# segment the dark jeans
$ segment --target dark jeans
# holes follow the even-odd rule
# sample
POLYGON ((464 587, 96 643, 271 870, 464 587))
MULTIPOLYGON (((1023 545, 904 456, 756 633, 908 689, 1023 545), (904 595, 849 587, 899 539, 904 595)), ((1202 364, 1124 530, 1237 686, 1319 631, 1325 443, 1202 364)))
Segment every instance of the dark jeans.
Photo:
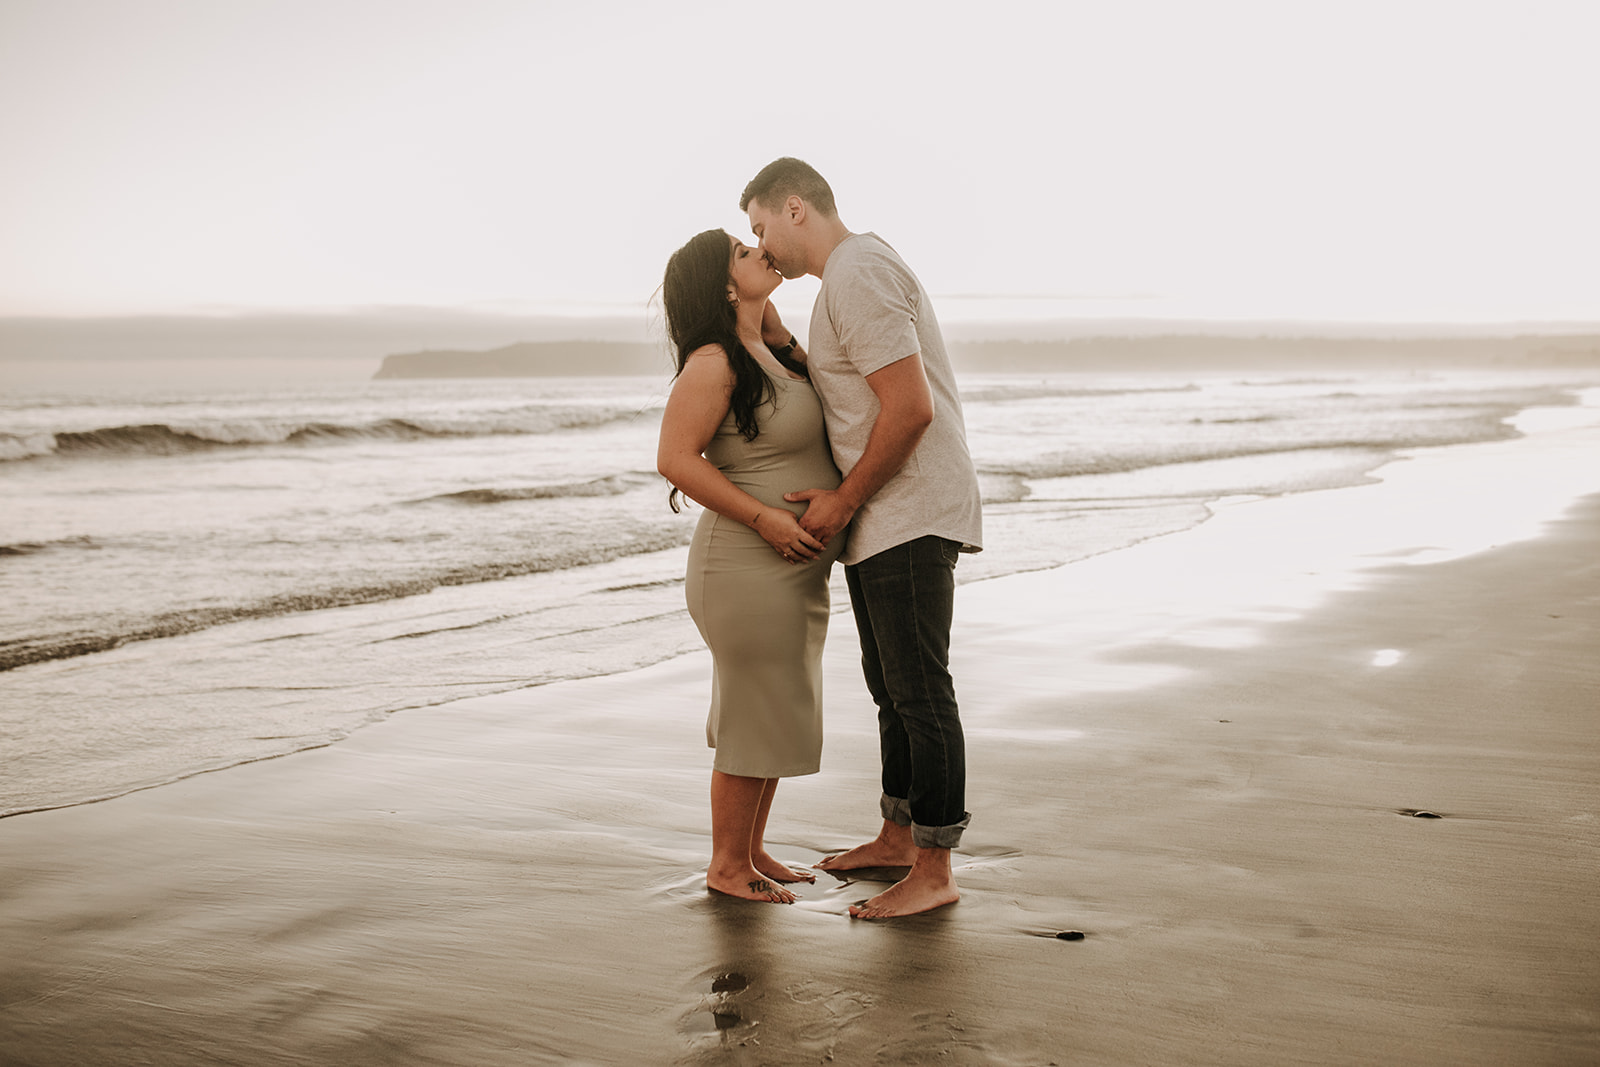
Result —
POLYGON ((964 741, 948 660, 954 596, 954 571, 960 544, 937 536, 926 536, 878 553, 844 569, 861 642, 863 669, 868 689, 879 710, 884 818, 911 829, 917 847, 955 848, 971 817, 964 809, 965 762, 964 741))

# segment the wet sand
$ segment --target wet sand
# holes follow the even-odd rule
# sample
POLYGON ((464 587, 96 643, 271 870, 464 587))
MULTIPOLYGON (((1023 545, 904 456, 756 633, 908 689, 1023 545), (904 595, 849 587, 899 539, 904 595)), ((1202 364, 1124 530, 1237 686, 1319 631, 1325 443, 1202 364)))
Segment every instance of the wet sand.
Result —
MULTIPOLYGON (((962 586, 954 667, 969 728, 971 830, 956 857, 964 900, 926 916, 877 924, 848 919, 846 907, 877 889, 824 874, 790 908, 711 897, 704 888, 709 754, 701 742, 709 666, 700 653, 634 672, 408 712, 325 749, 206 775, 108 802, 0 820, 0 1064, 981 1064, 1586 1063, 1600 1060, 1600 497, 1587 497, 1532 540, 1423 565, 1429 546, 1339 569, 1299 556, 1241 573, 1252 542, 1311 544, 1318 510, 1368 488, 1228 508, 1202 528, 1054 571, 962 586)), ((875 736, 847 614, 836 615, 827 657, 828 739, 824 773, 781 787, 769 835, 779 858, 804 864, 875 829, 875 736)))

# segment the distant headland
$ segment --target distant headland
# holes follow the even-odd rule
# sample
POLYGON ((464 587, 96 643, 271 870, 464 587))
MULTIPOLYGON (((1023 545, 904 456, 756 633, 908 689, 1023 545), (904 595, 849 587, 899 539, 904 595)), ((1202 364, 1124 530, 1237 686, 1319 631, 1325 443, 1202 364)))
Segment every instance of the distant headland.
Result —
MULTIPOLYGON (((967 373, 1061 373, 1070 372, 1337 369, 1396 370, 1462 368, 1579 368, 1600 370, 1600 334, 1532 334, 1509 336, 1315 336, 1176 333, 1139 336, 1086 336, 1064 339, 1012 340, 950 340, 948 346, 955 369, 967 373)), ((429 350, 388 355, 374 377, 386 379, 633 375, 671 375, 672 359, 661 344, 578 340, 525 342, 487 350, 429 350)))
MULTIPOLYGON (((387 379, 632 375, 671 377, 673 361, 659 323, 642 316, 576 317, 494 314, 448 309, 399 307, 326 312, 236 313, 73 318, 0 317, 0 383, 46 372, 62 382, 119 372, 142 381, 185 380, 205 368, 223 377, 250 369, 270 377, 332 375, 387 379)), ((1331 370, 1478 368, 1559 368, 1600 371, 1600 321, 1476 323, 1389 323, 1127 319, 1057 319, 985 321, 959 319, 941 323, 954 365, 961 373, 1048 373, 1140 371, 1331 370)))
POLYGON ((576 340, 525 342, 484 351, 460 350, 428 350, 386 356, 374 377, 378 379, 413 378, 464 378, 497 377, 641 375, 661 374, 666 377, 672 373, 671 360, 663 346, 636 342, 576 340))

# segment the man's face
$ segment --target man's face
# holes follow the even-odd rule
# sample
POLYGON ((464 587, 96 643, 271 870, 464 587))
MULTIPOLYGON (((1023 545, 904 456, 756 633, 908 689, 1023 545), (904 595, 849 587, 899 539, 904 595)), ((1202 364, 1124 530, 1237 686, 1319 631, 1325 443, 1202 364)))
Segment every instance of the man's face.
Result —
POLYGON ((758 246, 785 279, 794 279, 804 276, 807 272, 794 219, 787 209, 771 210, 759 200, 751 200, 746 209, 752 232, 758 238, 758 246))

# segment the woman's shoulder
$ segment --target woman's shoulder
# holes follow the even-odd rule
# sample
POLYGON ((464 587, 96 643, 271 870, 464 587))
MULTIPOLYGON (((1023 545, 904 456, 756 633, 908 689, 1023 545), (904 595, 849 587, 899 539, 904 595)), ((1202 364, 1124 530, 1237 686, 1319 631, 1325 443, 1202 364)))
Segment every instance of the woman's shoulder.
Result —
POLYGON ((727 350, 721 343, 712 342, 700 346, 689 353, 686 359, 691 360, 708 357, 726 362, 729 358, 727 350))
POLYGON ((677 377, 678 386, 687 383, 701 387, 728 387, 734 379, 734 371, 725 348, 722 344, 714 342, 700 346, 689 352, 677 377))
POLYGON ((719 342, 711 342, 692 349, 685 358, 682 373, 713 377, 732 377, 733 371, 729 353, 724 345, 719 342))

